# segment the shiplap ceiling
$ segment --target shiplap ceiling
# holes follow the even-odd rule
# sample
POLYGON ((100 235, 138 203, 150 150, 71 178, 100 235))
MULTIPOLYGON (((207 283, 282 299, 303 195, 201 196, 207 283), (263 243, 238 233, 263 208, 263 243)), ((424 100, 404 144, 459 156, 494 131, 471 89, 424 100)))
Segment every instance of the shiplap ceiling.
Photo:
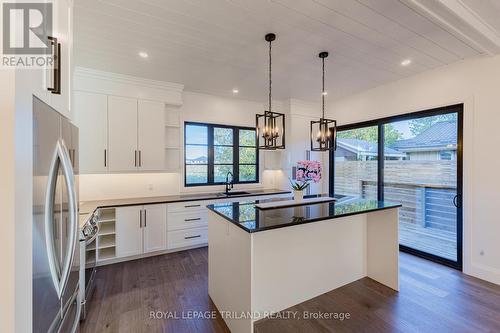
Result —
POLYGON ((131 0, 75 0, 74 49, 75 65, 141 77, 184 84, 186 90, 231 97, 233 88, 239 88, 238 97, 263 102, 267 99, 267 43, 263 40, 266 33, 275 32, 278 38, 273 44, 273 92, 276 99, 296 98, 312 101, 320 100, 321 67, 318 53, 325 50, 331 52, 327 62, 327 86, 330 98, 335 98, 468 58, 497 53, 499 45, 491 41, 500 35, 500 7, 497 0, 460 0, 448 1, 460 5, 450 8, 435 0, 131 0), (462 18, 460 13, 463 8, 474 16, 462 18), (404 67, 399 64, 405 59, 412 59, 411 65, 404 67), (142 50, 150 56, 144 60, 137 55, 142 50))

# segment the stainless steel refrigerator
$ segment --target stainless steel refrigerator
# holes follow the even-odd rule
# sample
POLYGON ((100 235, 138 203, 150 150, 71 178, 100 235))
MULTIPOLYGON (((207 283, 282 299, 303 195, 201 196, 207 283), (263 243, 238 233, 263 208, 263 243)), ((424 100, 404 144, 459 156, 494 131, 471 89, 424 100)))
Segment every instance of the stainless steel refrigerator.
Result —
POLYGON ((42 101, 34 97, 33 104, 33 162, 33 262, 33 332, 74 332, 79 330, 80 305, 78 289, 79 285, 79 241, 78 218, 78 129, 67 119, 42 101))

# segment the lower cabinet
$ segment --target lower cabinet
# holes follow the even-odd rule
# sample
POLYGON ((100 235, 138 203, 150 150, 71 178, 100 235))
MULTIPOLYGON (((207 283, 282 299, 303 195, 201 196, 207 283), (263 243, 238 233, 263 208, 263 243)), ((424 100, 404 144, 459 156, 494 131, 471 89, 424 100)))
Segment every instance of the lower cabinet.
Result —
MULTIPOLYGON (((208 212, 207 205, 213 203, 220 203, 239 200, 243 198, 234 198, 232 199, 222 199, 211 201, 198 201, 130 206, 110 208, 110 212, 103 210, 100 223, 114 223, 114 230, 110 224, 102 227, 102 237, 112 237, 108 234, 112 231, 116 240, 112 252, 113 256, 105 259, 123 258, 168 250, 172 250, 208 244, 208 212), (116 245, 116 258, 114 249, 116 245), (110 213, 114 211, 114 216, 110 213)), ((255 200, 289 196, 289 194, 283 195, 271 195, 250 198, 255 200)), ((109 246, 103 242, 107 240, 103 238, 102 246, 109 246)))
POLYGON ((201 227, 197 228, 194 228, 182 230, 177 230, 168 232, 168 248, 173 249, 183 247, 192 246, 205 243, 208 243, 208 227, 201 227))
POLYGON ((167 209, 168 231, 167 235, 168 243, 168 249, 172 249, 208 243, 208 210, 205 206, 211 202, 196 201, 198 202, 187 202, 168 204, 167 209))
POLYGON ((143 247, 144 253, 159 251, 166 249, 167 242, 166 235, 167 228, 166 211, 166 205, 150 205, 144 206, 143 221, 143 228, 144 242, 143 247))
POLYGON ((145 253, 164 250, 167 248, 166 243, 166 204, 160 204, 158 205, 132 206, 120 207, 116 208, 116 247, 117 257, 124 257, 138 255, 145 253))

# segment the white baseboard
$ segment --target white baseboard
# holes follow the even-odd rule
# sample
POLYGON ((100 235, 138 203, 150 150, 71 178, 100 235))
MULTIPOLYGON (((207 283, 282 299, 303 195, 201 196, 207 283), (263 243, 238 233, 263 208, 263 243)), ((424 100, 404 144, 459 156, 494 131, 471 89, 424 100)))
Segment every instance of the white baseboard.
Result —
POLYGON ((500 269, 499 269, 492 267, 479 264, 471 264, 471 265, 468 271, 463 273, 495 284, 500 285, 500 269))
POLYGON ((207 242, 203 244, 201 244, 190 246, 183 247, 172 249, 154 252, 139 255, 124 257, 110 259, 108 260, 98 261, 96 265, 97 267, 123 262, 155 256, 187 250, 208 246, 207 242))

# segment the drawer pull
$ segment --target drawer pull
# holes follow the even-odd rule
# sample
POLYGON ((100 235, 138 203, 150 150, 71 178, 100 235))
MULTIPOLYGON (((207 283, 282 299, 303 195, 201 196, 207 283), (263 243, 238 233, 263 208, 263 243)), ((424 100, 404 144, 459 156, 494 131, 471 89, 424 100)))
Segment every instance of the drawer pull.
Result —
POLYGON ((189 205, 183 206, 186 208, 200 207, 202 205, 198 204, 196 205, 189 205))
POLYGON ((185 237, 183 238, 187 240, 188 239, 200 238, 202 236, 200 235, 195 235, 197 236, 191 236, 185 237))
POLYGON ((200 218, 187 218, 189 219, 184 219, 185 222, 196 221, 198 221, 202 219, 200 218))

